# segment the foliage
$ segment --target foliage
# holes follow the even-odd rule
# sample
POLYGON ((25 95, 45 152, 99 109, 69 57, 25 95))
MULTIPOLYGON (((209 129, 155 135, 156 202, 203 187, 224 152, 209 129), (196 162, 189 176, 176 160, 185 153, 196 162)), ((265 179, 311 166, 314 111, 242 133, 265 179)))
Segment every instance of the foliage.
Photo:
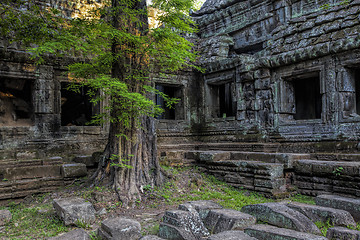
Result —
POLYGON ((326 236, 327 232, 328 229, 334 227, 334 225, 330 223, 330 219, 325 222, 323 222, 319 221, 315 222, 315 224, 320 230, 323 236, 326 236))
MULTIPOLYGON (((12 42, 20 42, 30 53, 31 58, 35 59, 37 63, 43 63, 49 60, 49 54, 66 59, 72 59, 68 65, 69 75, 75 84, 71 87, 75 92, 82 86, 87 86, 91 89, 88 93, 95 105, 106 97, 110 104, 105 107, 106 111, 94 118, 91 123, 96 124, 109 120, 113 122, 121 122, 124 130, 133 127, 130 119, 145 115, 154 116, 161 114, 162 109, 148 98, 149 94, 158 93, 164 98, 168 106, 176 103, 179 99, 171 99, 151 86, 149 74, 154 71, 161 73, 175 72, 185 67, 196 67, 192 64, 195 60, 196 54, 191 51, 192 44, 184 38, 185 34, 192 33, 196 30, 191 19, 187 14, 189 9, 194 5, 193 0, 154 0, 152 7, 158 9, 159 13, 156 20, 161 27, 148 29, 143 19, 147 17, 147 10, 133 7, 142 0, 118 0, 118 6, 114 6, 114 1, 104 1, 103 7, 91 9, 77 17, 70 18, 59 8, 45 8, 35 2, 23 0, 4 0, 0 5, 1 18, 0 25, 1 34, 12 42), (120 78, 111 76, 115 63, 129 59, 124 63, 120 78), (121 106, 121 111, 117 111, 115 116, 107 114, 116 106, 121 106), (122 24, 114 26, 115 17, 122 24), (145 29, 142 33, 137 29, 145 29), (98 91, 104 93, 99 96, 98 91)), ((68 1, 68 7, 75 1, 68 1)))
POLYGON ((332 173, 336 176, 338 177, 341 176, 342 173, 344 169, 343 167, 338 167, 334 169, 332 173))
POLYGON ((358 222, 357 221, 356 226, 354 226, 348 225, 347 228, 354 230, 360 231, 360 222, 358 222))

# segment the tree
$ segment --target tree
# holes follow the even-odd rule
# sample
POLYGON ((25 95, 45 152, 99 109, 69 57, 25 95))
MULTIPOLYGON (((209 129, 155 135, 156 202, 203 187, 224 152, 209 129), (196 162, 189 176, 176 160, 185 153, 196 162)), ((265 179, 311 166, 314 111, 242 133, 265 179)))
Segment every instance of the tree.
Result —
POLYGON ((41 63, 45 61, 49 54, 73 59, 73 63, 68 66, 69 72, 76 83, 71 86, 75 92, 81 86, 89 86, 89 95, 93 97, 93 103, 104 100, 104 96, 109 96, 108 114, 102 114, 93 119, 92 123, 102 123, 106 120, 110 121, 110 129, 108 142, 98 168, 92 179, 94 185, 106 180, 115 191, 125 206, 132 201, 140 198, 139 189, 145 185, 158 185, 161 181, 161 173, 157 158, 155 133, 153 117, 163 111, 148 98, 153 93, 161 94, 170 104, 176 101, 155 90, 152 85, 150 74, 157 73, 170 73, 175 72, 184 67, 196 67, 192 64, 196 56, 191 50, 192 44, 184 38, 185 34, 194 32, 193 22, 187 14, 193 4, 193 0, 153 0, 153 7, 160 11, 157 20, 161 27, 150 30, 147 21, 147 11, 146 0, 113 0, 103 3, 103 7, 93 9, 80 17, 66 17, 59 9, 43 7, 30 1, 20 0, 15 1, 5 0, 0 5, 1 18, 0 27, 2 34, 13 41, 21 41, 30 53, 32 58, 41 63), (99 90, 103 93, 97 98, 96 94, 99 90))

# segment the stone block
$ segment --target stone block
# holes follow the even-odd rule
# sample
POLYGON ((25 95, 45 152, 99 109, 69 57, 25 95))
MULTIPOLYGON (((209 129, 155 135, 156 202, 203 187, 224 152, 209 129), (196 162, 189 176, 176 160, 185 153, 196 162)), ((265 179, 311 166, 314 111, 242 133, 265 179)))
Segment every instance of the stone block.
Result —
POLYGON ((243 232, 245 231, 225 231, 211 236, 206 240, 256 240, 255 238, 251 237, 248 235, 243 232))
POLYGON ((75 240, 91 240, 91 239, 88 233, 82 229, 77 229, 66 233, 59 236, 48 238, 48 240, 70 240, 68 239, 75 240))
POLYGON ((248 214, 238 211, 230 209, 214 209, 216 210, 211 210, 208 215, 204 221, 205 226, 209 229, 209 231, 216 234, 224 231, 235 230, 242 230, 247 227, 256 223, 256 218, 248 214))
MULTIPOLYGON (((219 204, 213 201, 209 200, 200 200, 198 201, 190 201, 186 203, 188 203, 195 207, 196 210, 199 214, 201 219, 204 220, 207 216, 210 210, 215 209, 222 209, 223 207, 219 204)), ((178 206, 180 210, 184 210, 182 206, 184 204, 182 204, 178 206)))
POLYGON ((164 239, 154 235, 149 235, 145 236, 139 239, 142 240, 164 240, 164 239))
POLYGON ((351 198, 343 197, 335 195, 320 195, 316 197, 316 204, 320 206, 328 207, 345 210, 349 212, 353 217, 356 221, 360 221, 360 199, 351 198))
POLYGON ((360 238, 360 231, 353 230, 343 227, 334 227, 328 229, 326 237, 329 239, 344 240, 359 240, 360 238))
POLYGON ((91 224, 95 221, 95 212, 96 212, 92 204, 88 202, 81 198, 65 198, 63 199, 54 199, 53 203, 53 207, 54 207, 57 215, 64 221, 65 225, 76 225, 78 221, 91 224))
MULTIPOLYGON (((187 235, 192 236, 195 238, 201 238, 209 235, 208 231, 205 227, 198 214, 195 209, 189 204, 183 204, 181 208, 186 209, 186 211, 180 210, 170 210, 165 212, 163 219, 163 223, 176 227, 177 230, 181 232, 187 232, 186 236, 187 235)), ((165 236, 160 235, 158 236, 166 238, 165 236)), ((163 227, 170 228, 164 225, 163 227)))
POLYGON ((121 217, 120 217, 109 219, 102 221, 101 226, 98 230, 98 234, 101 239, 108 240, 137 240, 141 238, 141 226, 139 222, 135 220, 121 217))
POLYGON ((190 203, 186 203, 179 205, 179 210, 181 210, 186 211, 191 213, 192 217, 190 224, 190 228, 192 233, 197 237, 202 237, 210 235, 209 231, 207 230, 202 221, 199 213, 196 209, 195 206, 190 203))
POLYGON ((278 203, 263 203, 259 204, 244 206, 241 211, 252 215, 261 221, 266 222, 270 224, 278 227, 291 229, 302 232, 306 232, 316 234, 321 234, 320 230, 316 226, 313 222, 304 215, 282 204, 278 203))
POLYGON ((295 231, 295 230, 288 229, 275 227, 270 225, 265 225, 259 224, 246 228, 244 231, 246 234, 259 240, 328 240, 328 239, 322 236, 307 233, 295 231))
POLYGON ((173 225, 168 224, 164 223, 161 223, 159 227, 159 231, 158 235, 163 238, 165 239, 176 240, 196 240, 196 238, 189 232, 182 228, 179 228, 173 225))
POLYGON ((320 221, 325 223, 325 222, 329 221, 332 225, 337 226, 351 226, 355 227, 357 225, 356 224, 353 218, 350 213, 344 210, 342 210, 326 207, 319 206, 300 203, 292 202, 294 203, 291 203, 285 204, 289 207, 295 210, 300 212, 306 216, 311 220, 314 222, 320 221))
POLYGON ((66 178, 71 178, 82 177, 87 175, 87 169, 85 164, 81 163, 71 163, 67 164, 63 164, 61 167, 61 172, 63 177, 66 178))
POLYGON ((8 210, 0 210, 0 226, 2 226, 6 224, 11 221, 12 217, 12 215, 10 211, 8 210))
POLYGON ((199 161, 208 162, 215 162, 219 161, 226 160, 230 159, 230 152, 214 151, 210 151, 212 152, 200 152, 199 155, 199 161))
POLYGON ((76 156, 73 160, 73 162, 77 163, 81 163, 86 165, 86 167, 94 167, 96 165, 95 161, 93 157, 88 155, 82 155, 80 156, 76 156))

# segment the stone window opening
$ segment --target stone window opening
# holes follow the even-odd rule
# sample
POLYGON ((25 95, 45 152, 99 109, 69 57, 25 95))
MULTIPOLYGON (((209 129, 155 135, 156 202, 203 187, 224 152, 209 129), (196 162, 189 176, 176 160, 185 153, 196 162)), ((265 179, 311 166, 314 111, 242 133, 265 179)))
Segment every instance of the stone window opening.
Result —
POLYGON ((25 79, 5 78, 0 78, 0 126, 32 126, 34 121, 33 120, 34 116, 33 97, 33 90, 34 82, 30 80, 25 79))
POLYGON ((68 88, 70 83, 66 82, 61 82, 61 126, 87 126, 90 121, 91 121, 92 117, 99 113, 99 106, 95 106, 90 102, 91 98, 88 95, 88 87, 84 86, 80 87, 79 92, 75 92, 68 88))
POLYGON ((164 111, 162 114, 156 117, 157 119, 170 120, 183 120, 184 118, 183 100, 182 87, 180 86, 161 84, 156 84, 155 88, 159 91, 162 92, 171 98, 177 98, 181 100, 176 104, 170 108, 166 106, 166 102, 165 101, 160 95, 156 95, 155 100, 156 105, 160 106, 164 111))
POLYGON ((293 80, 293 84, 295 99, 295 110, 294 119, 297 120, 321 119, 322 107, 322 100, 320 88, 320 79, 318 74, 315 76, 311 76, 302 78, 298 78, 293 80))
POLYGON ((226 82, 228 83, 213 84, 209 85, 210 95, 211 100, 210 98, 211 117, 216 118, 221 118, 232 117, 236 116, 236 102, 234 101, 235 91, 235 83, 233 82, 226 82))

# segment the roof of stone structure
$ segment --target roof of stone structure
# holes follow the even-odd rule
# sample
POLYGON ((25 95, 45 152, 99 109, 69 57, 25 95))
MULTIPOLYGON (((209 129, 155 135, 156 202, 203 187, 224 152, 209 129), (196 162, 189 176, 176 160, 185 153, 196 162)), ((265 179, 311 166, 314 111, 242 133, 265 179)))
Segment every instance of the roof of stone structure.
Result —
MULTIPOLYGON (((194 15, 201 15, 211 13, 217 10, 228 6, 232 4, 236 1, 240 1, 238 0, 206 0, 199 11, 195 12, 194 15)), ((242 1, 244 0, 240 0, 242 1)))

